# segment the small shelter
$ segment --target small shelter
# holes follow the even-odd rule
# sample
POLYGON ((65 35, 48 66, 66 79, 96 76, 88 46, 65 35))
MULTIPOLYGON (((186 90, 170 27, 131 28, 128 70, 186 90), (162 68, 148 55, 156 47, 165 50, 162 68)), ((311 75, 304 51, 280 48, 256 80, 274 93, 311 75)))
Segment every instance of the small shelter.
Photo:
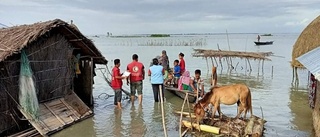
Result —
MULTIPOLYGON (((296 82, 298 82, 298 75, 297 70, 300 69, 305 69, 305 66, 298 61, 297 58, 305 54, 308 56, 307 53, 313 50, 316 50, 316 48, 320 47, 320 31, 319 33, 320 27, 320 16, 319 16, 311 22, 301 33, 294 45, 293 48, 291 65, 293 69, 293 77, 296 77, 296 82)), ((320 136, 320 88, 319 81, 315 80, 314 77, 310 77, 310 82, 311 82, 310 86, 309 97, 309 102, 313 103, 309 105, 313 107, 313 123, 316 134, 316 136, 320 136)))
POLYGON ((259 64, 261 60, 262 62, 262 72, 263 70, 264 62, 265 60, 270 61, 272 60, 269 58, 268 57, 274 54, 271 52, 254 52, 236 51, 229 51, 223 50, 201 49, 193 49, 194 51, 195 52, 191 55, 194 57, 201 57, 206 59, 207 63, 207 67, 209 67, 208 64, 208 58, 210 58, 213 66, 215 66, 214 63, 213 58, 215 61, 217 67, 218 65, 217 59, 218 57, 221 67, 222 68, 223 68, 221 59, 224 58, 225 58, 228 64, 228 70, 231 64, 232 68, 233 70, 232 62, 232 58, 235 58, 246 59, 250 67, 250 71, 252 70, 251 65, 249 60, 259 60, 259 64))
POLYGON ((29 25, 23 25, 0 29, 0 122, 0 136, 12 133, 28 128, 28 120, 32 125, 40 134, 45 136, 61 129, 85 118, 92 116, 93 112, 89 107, 93 105, 93 101, 92 90, 95 64, 107 64, 107 60, 102 55, 100 51, 95 46, 91 40, 87 38, 72 24, 71 25, 59 19, 37 23, 29 25), (35 119, 22 108, 19 101, 19 77, 22 53, 28 58, 34 81, 37 99, 39 104, 39 119, 35 119))

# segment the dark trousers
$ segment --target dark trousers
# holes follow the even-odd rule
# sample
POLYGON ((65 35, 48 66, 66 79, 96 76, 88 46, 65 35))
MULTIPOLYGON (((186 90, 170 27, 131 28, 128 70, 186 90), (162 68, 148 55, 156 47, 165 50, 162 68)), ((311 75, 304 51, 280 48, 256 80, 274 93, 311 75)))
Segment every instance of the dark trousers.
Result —
POLYGON ((121 102, 122 96, 122 90, 120 89, 114 89, 115 94, 114 99, 114 105, 117 105, 118 102, 121 102))
POLYGON ((163 87, 162 88, 162 97, 164 101, 164 88, 163 84, 152 84, 152 87, 154 96, 154 100, 155 102, 159 102, 160 98, 160 90, 159 86, 163 87))

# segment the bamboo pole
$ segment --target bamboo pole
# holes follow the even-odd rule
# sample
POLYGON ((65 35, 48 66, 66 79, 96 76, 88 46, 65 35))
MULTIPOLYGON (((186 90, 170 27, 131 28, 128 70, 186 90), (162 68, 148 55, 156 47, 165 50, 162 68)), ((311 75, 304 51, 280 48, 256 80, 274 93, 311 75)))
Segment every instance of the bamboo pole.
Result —
POLYGON ((260 73, 260 61, 259 59, 258 66, 258 77, 260 73))
POLYGON ((264 74, 264 58, 262 61, 262 74, 264 74))
POLYGON ((212 66, 216 66, 215 65, 213 61, 213 57, 210 57, 212 65, 212 66))
POLYGON ((192 126, 191 122, 187 121, 182 121, 183 125, 189 128, 193 127, 199 130, 207 132, 216 134, 220 134, 220 128, 218 127, 210 126, 206 125, 202 125, 194 124, 192 126))
POLYGON ((160 93, 161 106, 162 116, 162 122, 165 136, 166 137, 168 136, 167 133, 165 121, 164 111, 163 102, 162 89, 162 85, 159 85, 160 93))
POLYGON ((208 59, 209 58, 205 57, 206 58, 207 70, 207 77, 209 73, 209 68, 208 59))
MULTIPOLYGON (((182 114, 184 113, 181 113, 180 116, 180 120, 179 129, 179 133, 180 137, 182 137, 182 130, 181 132, 182 124, 182 114)), ((182 105, 181 112, 183 112, 185 103, 188 97, 187 94, 188 96, 188 92, 185 97, 182 105)))
POLYGON ((252 70, 252 68, 250 62, 248 58, 246 58, 250 68, 250 73, 252 70))
POLYGON ((215 56, 214 58, 215 62, 217 67, 218 67, 218 63, 215 56))
MULTIPOLYGON (((187 96, 186 100, 188 107, 189 115, 191 123, 192 126, 192 118, 193 118, 191 114, 190 106, 188 97, 188 93, 186 93, 186 98, 187 96)), ((194 117, 195 119, 195 116, 194 117)))

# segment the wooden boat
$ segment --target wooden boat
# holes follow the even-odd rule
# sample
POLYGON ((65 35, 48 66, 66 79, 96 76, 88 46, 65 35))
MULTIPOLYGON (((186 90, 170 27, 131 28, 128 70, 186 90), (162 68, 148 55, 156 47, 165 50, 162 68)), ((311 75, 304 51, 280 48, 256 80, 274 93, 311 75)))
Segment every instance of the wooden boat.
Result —
POLYGON ((254 41, 255 44, 258 45, 272 45, 273 43, 273 41, 269 41, 261 42, 254 41))
POLYGON ((179 97, 182 99, 184 99, 186 95, 186 93, 188 93, 188 97, 189 103, 194 103, 196 100, 197 99, 196 94, 193 93, 187 90, 180 90, 176 88, 172 87, 165 86, 165 89, 170 92, 179 97))

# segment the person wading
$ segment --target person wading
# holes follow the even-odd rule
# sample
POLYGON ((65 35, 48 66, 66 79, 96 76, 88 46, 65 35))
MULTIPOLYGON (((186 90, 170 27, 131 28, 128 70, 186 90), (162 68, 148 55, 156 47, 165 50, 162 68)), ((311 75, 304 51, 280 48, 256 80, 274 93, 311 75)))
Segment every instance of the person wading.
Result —
POLYGON ((164 88, 163 87, 164 79, 163 74, 164 76, 164 70, 163 66, 159 65, 158 60, 157 58, 154 58, 152 62, 153 65, 149 68, 148 75, 151 76, 151 82, 154 96, 154 100, 155 102, 159 102, 160 92, 160 85, 162 88, 162 96, 164 99, 164 91, 163 93, 164 88))
POLYGON ((114 61, 114 65, 115 65, 113 69, 112 70, 112 78, 111 85, 115 93, 114 100, 114 105, 118 107, 118 109, 121 109, 121 105, 122 91, 121 92, 122 84, 122 79, 124 79, 128 77, 121 76, 119 66, 120 68, 120 59, 115 59, 114 61))
POLYGON ((139 103, 141 106, 142 102, 142 99, 143 81, 145 77, 145 73, 144 66, 141 62, 138 62, 138 56, 137 54, 133 54, 132 57, 133 61, 129 64, 128 63, 127 70, 131 73, 130 75, 127 79, 127 84, 128 86, 130 82, 131 100, 133 105, 134 103, 136 91, 138 94, 139 103))

